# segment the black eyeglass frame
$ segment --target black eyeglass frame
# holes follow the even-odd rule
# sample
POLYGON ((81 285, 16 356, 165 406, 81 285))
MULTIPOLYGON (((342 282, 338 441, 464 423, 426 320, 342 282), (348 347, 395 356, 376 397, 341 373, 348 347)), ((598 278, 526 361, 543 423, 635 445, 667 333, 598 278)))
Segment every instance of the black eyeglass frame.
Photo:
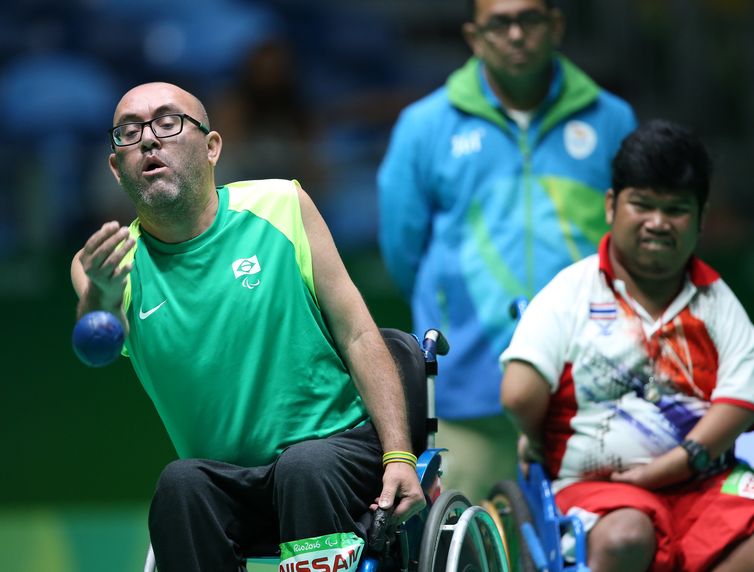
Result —
POLYGON ((529 34, 538 28, 551 21, 552 16, 550 11, 528 10, 514 17, 494 17, 485 25, 474 23, 478 33, 489 38, 499 39, 508 36, 513 25, 517 25, 524 34, 529 34))
POLYGON ((209 128, 201 122, 193 117, 185 113, 167 113, 143 122, 126 122, 115 126, 108 130, 109 135, 112 148, 121 147, 125 147, 137 144, 142 140, 144 128, 149 126, 155 137, 161 139, 173 137, 178 135, 183 131, 184 125, 184 120, 188 120, 198 128, 206 135, 210 133, 209 128), (153 122, 166 117, 180 117, 180 126, 177 132, 169 135, 161 136, 157 135, 152 125, 153 122), (135 141, 131 143, 121 144, 117 143, 113 134, 115 130, 129 125, 140 125, 141 127, 139 138, 135 141))

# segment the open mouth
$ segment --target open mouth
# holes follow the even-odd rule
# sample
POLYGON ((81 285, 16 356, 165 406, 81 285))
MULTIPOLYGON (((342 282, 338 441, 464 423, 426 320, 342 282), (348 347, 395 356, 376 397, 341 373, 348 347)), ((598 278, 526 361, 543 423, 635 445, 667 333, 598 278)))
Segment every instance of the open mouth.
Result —
POLYGON ((143 164, 142 170, 143 174, 148 175, 152 175, 162 171, 166 168, 165 164, 154 156, 145 160, 143 164))

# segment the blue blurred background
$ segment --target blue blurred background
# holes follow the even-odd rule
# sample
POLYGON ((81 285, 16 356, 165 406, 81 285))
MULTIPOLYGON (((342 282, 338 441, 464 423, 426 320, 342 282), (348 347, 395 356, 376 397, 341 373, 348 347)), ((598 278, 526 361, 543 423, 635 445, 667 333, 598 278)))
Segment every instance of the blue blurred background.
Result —
MULTIPOLYGON (((125 359, 103 370, 88 369, 76 361, 69 346, 76 300, 68 279, 69 260, 93 230, 109 219, 129 223, 134 212, 107 169, 107 132, 116 102, 124 91, 143 81, 164 80, 178 83, 201 98, 225 141, 217 182, 264 177, 298 178, 318 203, 353 276, 380 325, 410 328, 409 313, 384 272, 376 246, 375 172, 399 109, 437 86, 469 56, 459 32, 465 13, 465 0, 193 0, 11 0, 0 7, 0 313, 2 324, 0 395, 0 571, 80 572, 141 570, 146 543, 147 503, 160 468, 175 455, 151 406, 125 359)), ((632 102, 641 119, 665 117, 692 125, 710 142, 717 164, 715 188, 700 253, 719 269, 752 315, 754 282, 754 200, 750 172, 754 148, 754 8, 749 0, 562 0, 569 27, 563 50, 604 86, 632 102)))

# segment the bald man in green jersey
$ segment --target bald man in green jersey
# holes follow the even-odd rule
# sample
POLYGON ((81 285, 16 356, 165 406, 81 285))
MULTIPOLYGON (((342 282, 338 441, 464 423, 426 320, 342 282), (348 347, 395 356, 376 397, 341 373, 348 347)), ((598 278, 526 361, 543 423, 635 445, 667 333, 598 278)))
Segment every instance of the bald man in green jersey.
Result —
POLYGON ((394 519, 404 521, 424 507, 424 497, 411 462, 383 463, 383 453, 411 450, 403 392, 396 367, 362 299, 348 275, 323 220, 309 197, 294 180, 247 181, 216 187, 213 172, 222 151, 221 134, 210 130, 205 108, 195 96, 170 83, 148 83, 128 90, 115 109, 109 163, 113 174, 133 202, 138 218, 128 227, 109 221, 93 234, 72 261, 72 281, 79 298, 78 315, 102 309, 118 315, 127 332, 124 351, 164 423, 180 459, 168 465, 160 477, 150 510, 150 532, 159 571, 244 570, 244 555, 259 547, 339 532, 350 532, 364 538, 363 516, 370 508, 395 506, 394 519))

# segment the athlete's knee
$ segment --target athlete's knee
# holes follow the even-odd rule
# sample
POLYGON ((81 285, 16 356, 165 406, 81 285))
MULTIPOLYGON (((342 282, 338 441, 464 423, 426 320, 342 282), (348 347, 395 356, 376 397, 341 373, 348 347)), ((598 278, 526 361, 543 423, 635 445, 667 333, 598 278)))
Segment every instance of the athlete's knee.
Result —
POLYGON ((642 570, 651 563, 656 547, 655 529, 651 520, 646 514, 634 509, 620 509, 610 513, 601 519, 589 535, 589 543, 590 563, 593 558, 598 560, 600 555, 615 563, 622 562, 633 562, 636 570, 642 570))
POLYGON ((333 448, 329 446, 325 440, 315 440, 290 447, 283 452, 275 463, 275 488, 287 491, 301 492, 321 487, 325 481, 319 477, 325 474, 337 461, 337 457, 333 448))
POLYGON ((193 497, 197 497, 210 483, 208 475, 202 468, 202 461, 193 459, 182 459, 173 461, 166 466, 161 473, 157 483, 153 500, 153 504, 166 502, 172 504, 180 499, 184 501, 193 497))

